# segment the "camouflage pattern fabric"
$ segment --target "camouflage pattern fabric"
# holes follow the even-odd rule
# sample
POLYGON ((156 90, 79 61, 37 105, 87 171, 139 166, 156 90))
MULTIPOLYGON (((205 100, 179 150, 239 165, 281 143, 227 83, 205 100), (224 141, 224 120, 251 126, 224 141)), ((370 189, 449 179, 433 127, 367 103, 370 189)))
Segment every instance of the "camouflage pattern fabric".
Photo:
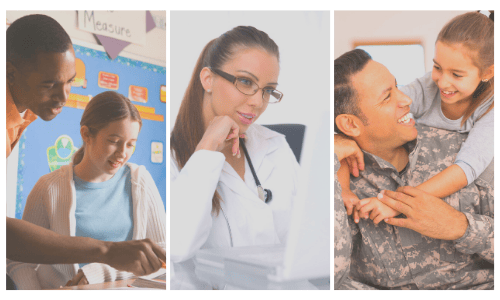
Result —
POLYGON ((349 273, 352 248, 352 240, 348 222, 348 218, 346 210, 341 197, 341 187, 337 177, 337 172, 340 167, 340 163, 336 154, 334 164, 335 168, 334 207, 335 212, 334 235, 334 289, 346 289, 348 286, 351 289, 370 289, 371 287, 355 281, 348 277, 349 273))
MULTIPOLYGON (((471 184, 454 194, 442 199, 455 208, 464 213, 470 223, 466 232, 460 239, 451 241, 432 239, 409 229, 393 226, 382 222, 376 225, 370 220, 361 219, 357 225, 350 216, 348 220, 352 241, 351 263, 349 267, 341 264, 350 246, 338 243, 335 236, 335 260, 335 279, 336 289, 364 289, 368 287, 380 289, 494 289, 493 253, 494 241, 494 191, 492 186, 480 177, 471 184), (349 270, 349 277, 342 274, 341 270, 349 270), (337 261, 339 261, 339 271, 337 274, 337 261)), ((409 151, 409 165, 407 171, 400 175, 390 163, 364 151, 365 169, 358 178, 351 177, 351 189, 360 199, 376 196, 382 189, 393 190, 406 185, 415 186, 429 179, 452 164, 462 144, 467 137, 467 133, 460 133, 418 125, 418 139, 405 145, 409 151)), ((343 213, 337 207, 337 201, 342 206, 342 202, 335 179, 335 227, 335 233, 348 231, 342 217, 336 215, 343 213)))

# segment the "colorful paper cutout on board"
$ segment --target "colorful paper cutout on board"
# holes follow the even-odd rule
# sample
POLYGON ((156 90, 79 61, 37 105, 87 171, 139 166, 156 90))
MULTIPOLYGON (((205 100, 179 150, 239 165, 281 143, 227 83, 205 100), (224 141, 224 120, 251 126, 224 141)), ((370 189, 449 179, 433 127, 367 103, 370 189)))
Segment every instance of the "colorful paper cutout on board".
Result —
POLYGON ((119 86, 119 76, 116 74, 109 73, 101 71, 100 71, 98 75, 98 86, 102 88, 110 89, 114 90, 118 90, 119 86))
POLYGON ((68 107, 76 108, 81 109, 85 109, 88 103, 92 98, 91 94, 86 96, 77 94, 70 93, 70 94, 67 101, 66 102, 65 106, 68 107))
POLYGON ((166 87, 165 85, 161 85, 160 92, 160 101, 164 103, 166 103, 166 87))
POLYGON ((147 119, 149 120, 163 122, 164 120, 164 116, 160 114, 156 114, 155 112, 155 108, 153 107, 143 106, 134 104, 134 105, 138 110, 142 119, 147 119))
POLYGON ((154 163, 160 164, 163 163, 163 142, 153 141, 151 143, 151 162, 154 163))
POLYGON ((74 146, 73 141, 70 136, 66 135, 60 135, 56 140, 53 146, 47 148, 47 158, 49 167, 51 172, 55 171, 64 165, 68 165, 71 161, 72 155, 79 149, 74 146))
POLYGON ((76 57, 75 62, 76 76, 74 80, 71 85, 73 86, 71 87, 81 87, 86 88, 87 86, 86 73, 86 68, 84 63, 81 59, 77 58, 76 57))
POLYGON ((148 90, 147 88, 138 86, 130 85, 129 88, 129 93, 128 98, 133 101, 144 103, 147 103, 148 99, 148 90))
MULTIPOLYGON (((70 107, 80 109, 85 109, 88 103, 93 97, 90 95, 85 96, 71 93, 65 105, 66 107, 70 107)), ((160 114, 155 114, 155 107, 144 106, 133 104, 138 110, 142 119, 147 119, 147 120, 163 122, 164 120, 164 116, 160 114)))

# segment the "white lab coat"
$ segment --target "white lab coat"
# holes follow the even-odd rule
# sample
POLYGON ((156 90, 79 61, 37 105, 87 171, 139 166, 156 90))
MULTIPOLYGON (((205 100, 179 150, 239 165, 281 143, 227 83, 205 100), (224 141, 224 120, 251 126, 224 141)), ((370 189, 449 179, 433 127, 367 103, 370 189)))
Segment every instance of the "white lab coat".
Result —
POLYGON ((293 200, 298 195, 299 173, 299 166, 293 153, 283 135, 259 125, 253 124, 246 132, 247 138, 245 144, 258 177, 263 187, 272 191, 273 199, 268 205, 258 197, 256 184, 246 159, 245 168, 245 182, 241 179, 234 169, 226 162, 223 154, 219 152, 202 150, 194 153, 180 172, 175 159, 171 156, 171 219, 170 255, 172 262, 177 263, 186 261, 193 257, 196 251, 203 248, 230 247, 230 237, 228 225, 221 210, 218 216, 212 216, 212 198, 216 189, 223 200, 221 206, 229 222, 234 247, 285 243, 288 231, 293 200))

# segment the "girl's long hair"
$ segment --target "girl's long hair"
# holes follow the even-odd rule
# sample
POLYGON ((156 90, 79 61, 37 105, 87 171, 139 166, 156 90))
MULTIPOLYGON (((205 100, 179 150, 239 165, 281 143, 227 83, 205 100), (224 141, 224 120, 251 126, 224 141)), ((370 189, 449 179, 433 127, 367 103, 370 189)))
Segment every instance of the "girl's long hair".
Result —
MULTIPOLYGON (((112 122, 119 121, 128 118, 133 121, 137 121, 142 128, 142 120, 137 109, 128 98, 118 93, 111 91, 107 91, 97 95, 91 99, 85 109, 81 119, 80 126, 87 126, 92 136, 94 136, 102 129, 112 122)), ((83 145, 77 150, 73 156, 72 161, 74 165, 79 164, 83 159, 85 152, 85 141, 83 145)))
MULTIPOLYGON (((260 48, 277 57, 279 62, 279 50, 277 45, 266 33, 249 26, 238 26, 211 41, 205 46, 198 59, 182 101, 170 139, 170 147, 178 165, 179 169, 183 168, 195 150, 198 144, 201 140, 205 132, 202 108, 204 94, 204 90, 200 78, 201 70, 205 67, 215 68, 219 69, 238 51, 242 49, 253 48, 260 48)), ((217 192, 215 192, 212 201, 212 213, 217 216, 221 208, 220 203, 221 199, 217 192)))
MULTIPOLYGON (((455 17, 444 26, 440 32, 436 40, 449 45, 463 45, 469 52, 469 56, 474 64, 479 70, 480 75, 487 70, 487 68, 494 64, 494 12, 490 10, 490 17, 487 17, 481 13, 477 12, 470 12, 455 17)), ((487 82, 480 82, 474 93, 470 97, 469 106, 464 113, 461 126, 463 126, 467 120, 481 104, 488 100, 494 93, 494 76, 487 82)), ((494 106, 493 102, 488 109, 481 117, 490 111, 494 106)))

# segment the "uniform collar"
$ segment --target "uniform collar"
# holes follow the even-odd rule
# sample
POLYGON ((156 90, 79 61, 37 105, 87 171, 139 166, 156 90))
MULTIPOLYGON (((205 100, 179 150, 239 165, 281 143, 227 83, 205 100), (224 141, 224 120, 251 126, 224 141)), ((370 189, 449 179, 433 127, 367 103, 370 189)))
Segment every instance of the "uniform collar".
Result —
POLYGON ((6 114, 7 116, 6 121, 7 129, 13 128, 22 125, 26 121, 33 122, 37 117, 33 112, 27 109, 23 118, 17 109, 17 107, 14 102, 8 85, 7 83, 6 90, 7 94, 6 105, 6 114))
MULTIPOLYGON (((374 168, 383 169, 390 169, 396 171, 397 171, 395 167, 391 164, 383 159, 375 155, 370 153, 363 150, 362 151, 364 154, 364 158, 365 166, 370 166, 374 168)), ((414 151, 416 149, 417 143, 418 138, 414 140, 407 143, 403 145, 407 150, 409 154, 410 162, 414 151)))

